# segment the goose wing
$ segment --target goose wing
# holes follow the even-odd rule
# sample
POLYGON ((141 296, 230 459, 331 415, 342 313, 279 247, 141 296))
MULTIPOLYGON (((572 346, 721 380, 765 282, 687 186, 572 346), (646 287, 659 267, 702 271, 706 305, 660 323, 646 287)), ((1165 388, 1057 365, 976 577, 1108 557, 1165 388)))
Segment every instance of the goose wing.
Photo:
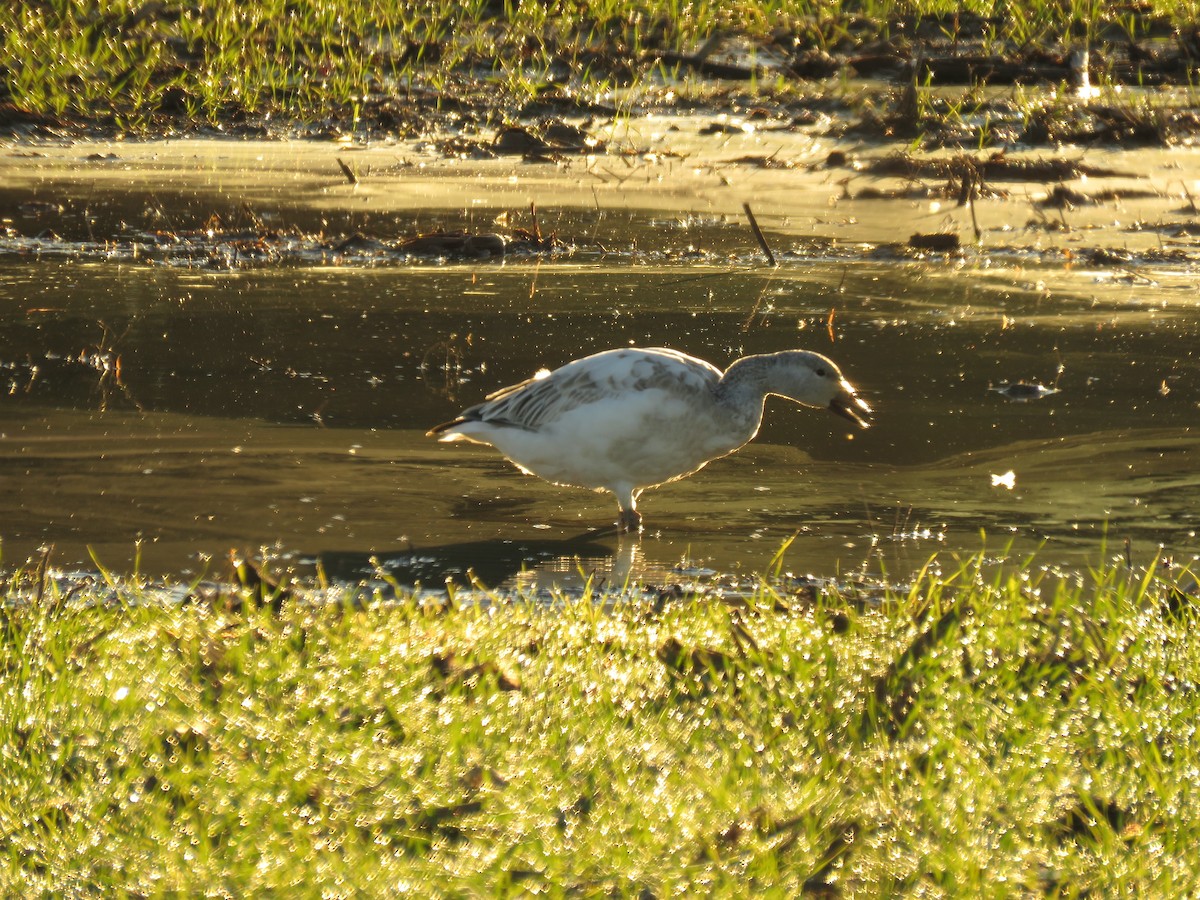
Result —
POLYGON ((605 400, 619 400, 650 389, 696 393, 711 389, 721 377, 720 370, 703 361, 675 351, 656 349, 624 349, 607 351, 569 363, 552 372, 541 372, 526 381, 499 390, 489 395, 484 402, 465 410, 457 419, 435 427, 429 434, 450 434, 460 425, 470 422, 483 422, 491 425, 513 427, 533 431, 567 413, 605 400))

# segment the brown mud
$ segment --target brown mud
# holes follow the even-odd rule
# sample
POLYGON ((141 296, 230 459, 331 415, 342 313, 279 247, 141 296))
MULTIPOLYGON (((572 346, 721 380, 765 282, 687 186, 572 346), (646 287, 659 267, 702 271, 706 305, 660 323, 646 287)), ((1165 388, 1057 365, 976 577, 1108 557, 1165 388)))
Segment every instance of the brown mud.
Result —
MULTIPOLYGON (((625 235, 563 230, 558 223, 570 211, 662 210, 670 215, 721 217, 739 239, 747 203, 778 243, 776 249, 802 257, 923 259, 927 254, 1018 266, 1031 261, 1111 271, 1116 278, 1138 278, 1143 265, 1184 271, 1196 262, 1200 228, 1198 151, 1182 149, 1016 151, 1009 153, 921 153, 886 145, 861 145, 758 129, 733 117, 666 117, 613 122, 598 144, 608 151, 549 160, 518 155, 494 159, 446 155, 438 141, 332 142, 256 142, 197 139, 138 142, 17 142, 4 151, 5 188, 0 189, 0 251, 109 260, 138 260, 225 268, 285 264, 402 264, 422 259, 502 259, 506 257, 651 255, 670 248, 636 245, 625 235), (734 120, 737 130, 714 136, 706 126, 734 120)), ((720 259, 729 248, 692 248, 688 251, 720 259)))

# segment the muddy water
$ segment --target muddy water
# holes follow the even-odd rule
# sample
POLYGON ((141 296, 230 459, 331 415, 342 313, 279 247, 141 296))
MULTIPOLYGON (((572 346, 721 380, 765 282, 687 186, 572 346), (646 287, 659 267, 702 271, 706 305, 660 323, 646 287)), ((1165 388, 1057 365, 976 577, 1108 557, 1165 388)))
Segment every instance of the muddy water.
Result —
POLYGON ((1044 543, 1042 559, 1070 562, 1094 556, 1105 532, 1149 553, 1160 543, 1177 556, 1195 553, 1200 522, 1200 317, 1127 304, 1060 295, 915 268, 860 263, 849 272, 809 266, 780 272, 569 263, 482 268, 469 266, 210 272, 164 267, 8 260, 0 294, 5 395, 0 402, 0 498, 6 563, 53 543, 58 562, 88 564, 88 546, 104 564, 126 570, 139 545, 143 570, 197 571, 232 548, 272 546, 350 577, 374 554, 431 582, 469 565, 494 585, 522 568, 590 571, 661 575, 676 565, 723 570, 758 569, 795 533, 785 566, 821 574, 883 564, 891 571, 919 565, 930 553, 978 548, 980 530, 1022 552, 1044 543), (832 354, 878 409, 874 429, 852 434, 838 418, 773 400, 757 443, 688 480, 647 495, 642 504, 649 531, 637 544, 597 532, 615 518, 609 497, 551 487, 520 474, 483 449, 431 442, 424 430, 497 387, 595 350, 627 344, 670 345, 723 364, 739 355, 802 345, 832 354), (1033 379, 1059 392, 1025 402, 1010 402, 995 385, 1033 379))
MULTIPOLYGON (((378 558, 403 581, 433 584, 471 567, 487 585, 572 583, 587 576, 660 582, 701 572, 760 572, 790 537, 783 567, 797 573, 910 572, 932 556, 978 551, 981 530, 997 556, 1033 552, 1046 564, 1094 562, 1128 538, 1142 562, 1158 550, 1186 563, 1200 548, 1200 305, 1187 267, 1130 273, 981 260, 919 262, 796 251, 776 233, 782 266, 761 266, 743 223, 686 212, 572 210, 553 214, 560 234, 586 236, 572 255, 494 263, 361 263, 314 259, 233 268, 72 250, 72 245, 170 211, 199 222, 215 202, 209 194, 189 208, 164 187, 121 205, 110 188, 90 186, 91 199, 55 212, 59 244, 19 245, 0 259, 0 533, 5 566, 52 544, 56 563, 170 574, 220 572, 227 552, 262 549, 337 577, 360 579, 378 558), (804 346, 833 356, 878 411, 873 429, 852 434, 839 418, 772 400, 758 441, 691 478, 642 497, 647 533, 636 541, 609 533, 617 509, 611 497, 547 485, 521 474, 484 448, 436 444, 424 431, 499 387, 593 351, 630 344, 675 347, 723 365, 744 354, 804 346), (1016 402, 995 388, 1022 381, 1044 385, 1046 395, 1016 402)), ((499 209, 477 208, 431 216, 449 227, 494 221, 499 209)), ((42 216, 35 192, 7 198, 28 217, 42 216)), ((303 228, 334 227, 327 212, 310 212, 303 228)), ((341 231, 364 226, 342 210, 341 231)))

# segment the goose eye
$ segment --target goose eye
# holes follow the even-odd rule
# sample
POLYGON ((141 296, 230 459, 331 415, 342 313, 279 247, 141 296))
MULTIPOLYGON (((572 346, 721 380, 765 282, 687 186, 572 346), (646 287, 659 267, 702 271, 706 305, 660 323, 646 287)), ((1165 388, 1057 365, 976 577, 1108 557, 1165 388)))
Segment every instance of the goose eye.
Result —
POLYGON ((824 377, 828 374, 824 368, 816 368, 815 374, 819 377, 824 377))

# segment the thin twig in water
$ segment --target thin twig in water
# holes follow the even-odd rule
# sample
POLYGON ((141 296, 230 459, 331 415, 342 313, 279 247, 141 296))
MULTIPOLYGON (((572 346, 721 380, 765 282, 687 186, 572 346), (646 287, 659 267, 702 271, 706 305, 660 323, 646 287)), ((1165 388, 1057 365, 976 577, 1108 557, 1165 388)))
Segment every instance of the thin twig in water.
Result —
POLYGON ((733 276, 742 274, 742 269, 733 269, 716 272, 708 272, 697 275, 684 277, 661 282, 662 286, 668 286, 704 280, 714 278, 733 276))
POLYGON ((769 264, 773 267, 777 267, 778 264, 751 210, 749 203, 743 203, 743 209, 746 214, 753 233, 760 247, 763 251, 769 264))
MULTIPOLYGON (((591 188, 597 214, 594 220, 592 239, 596 240, 600 223, 603 213, 597 192, 594 184, 591 188)), ((608 252, 604 250, 601 244, 601 252, 608 252)))
POLYGON ((1130 266, 1119 266, 1119 270, 1127 273, 1133 281, 1140 280, 1147 284, 1152 285, 1156 284, 1153 278, 1139 272, 1130 266))
POLYGON ((536 262, 530 286, 529 297, 532 300, 536 294, 538 275, 540 271, 541 260, 540 259, 536 262))
POLYGON ((358 185, 358 178, 351 168, 340 158, 336 158, 336 161, 349 184, 354 185, 358 185))
POLYGON ((744 320, 740 329, 743 333, 749 331, 758 315, 763 303, 763 298, 767 290, 770 286, 770 280, 767 279, 755 300, 754 304, 744 320))

